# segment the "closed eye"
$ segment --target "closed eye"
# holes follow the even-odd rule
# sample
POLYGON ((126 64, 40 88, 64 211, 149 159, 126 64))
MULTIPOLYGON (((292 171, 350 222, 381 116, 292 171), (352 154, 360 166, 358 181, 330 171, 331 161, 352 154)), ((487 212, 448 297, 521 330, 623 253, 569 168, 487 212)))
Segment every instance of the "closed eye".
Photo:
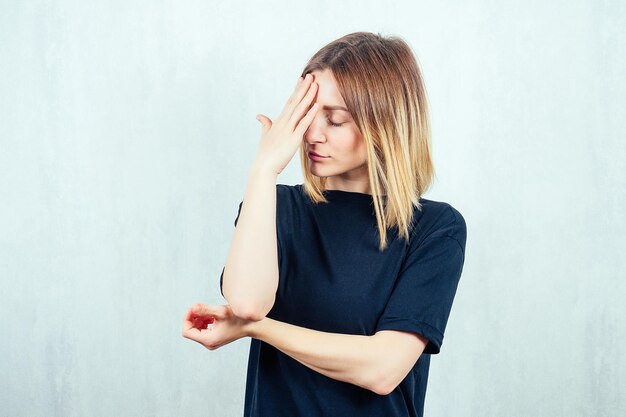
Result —
POLYGON ((329 125, 336 127, 338 127, 342 125, 343 123, 338 124, 334 123, 328 118, 327 118, 329 125))

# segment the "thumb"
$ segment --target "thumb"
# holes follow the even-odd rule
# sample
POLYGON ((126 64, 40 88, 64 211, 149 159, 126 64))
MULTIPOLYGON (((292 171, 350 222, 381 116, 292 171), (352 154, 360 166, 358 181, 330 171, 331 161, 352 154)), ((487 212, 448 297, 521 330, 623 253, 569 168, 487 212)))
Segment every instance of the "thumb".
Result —
POLYGON ((224 306, 217 306, 202 304, 195 304, 192 308, 192 312, 199 315, 204 316, 214 316, 220 318, 224 318, 226 314, 224 306))
POLYGON ((262 128, 263 132, 265 132, 271 128, 272 124, 271 120, 267 117, 261 114, 259 114, 256 116, 256 120, 257 120, 262 124, 262 128))

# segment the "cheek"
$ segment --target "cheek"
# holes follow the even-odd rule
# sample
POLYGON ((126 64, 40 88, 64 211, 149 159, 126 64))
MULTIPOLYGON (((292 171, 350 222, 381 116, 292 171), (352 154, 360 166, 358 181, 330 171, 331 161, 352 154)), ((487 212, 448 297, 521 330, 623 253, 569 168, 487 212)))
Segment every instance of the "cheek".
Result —
POLYGON ((353 140, 353 148, 352 150, 354 154, 359 156, 360 160, 366 157, 366 148, 365 143, 362 137, 359 133, 355 133, 354 132, 352 142, 353 140))
POLYGON ((361 136, 358 132, 351 131, 347 131, 342 133, 342 137, 340 142, 343 144, 343 150, 352 154, 360 154, 365 151, 365 145, 363 140, 361 136))
POLYGON ((332 148, 336 156, 337 157, 344 161, 362 161, 367 158, 367 154, 364 140, 358 131, 347 130, 343 132, 336 132, 336 134, 332 136, 332 148))

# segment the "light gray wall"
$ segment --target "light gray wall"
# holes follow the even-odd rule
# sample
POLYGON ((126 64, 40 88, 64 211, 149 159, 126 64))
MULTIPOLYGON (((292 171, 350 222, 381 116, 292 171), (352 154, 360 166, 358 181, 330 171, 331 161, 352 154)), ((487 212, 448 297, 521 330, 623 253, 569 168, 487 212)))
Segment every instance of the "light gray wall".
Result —
MULTIPOLYGON (((440 2, 351 2, 99 1, 1 1, 0 5, 0 364, 0 414, 10 416, 241 416, 249 338, 211 352, 181 336, 181 319, 192 303, 222 304, 218 281, 233 230, 233 222, 261 132, 255 114, 278 115, 306 60, 321 46, 346 33, 361 30, 400 35, 412 45, 424 71, 431 107, 437 182, 426 198, 451 202, 465 216, 468 226, 466 263, 440 355, 433 357, 426 402, 426 416, 617 416, 626 414, 626 307, 626 119, 626 4, 620 1, 440 2)), ((296 158, 278 180, 292 185, 302 181, 296 158)))

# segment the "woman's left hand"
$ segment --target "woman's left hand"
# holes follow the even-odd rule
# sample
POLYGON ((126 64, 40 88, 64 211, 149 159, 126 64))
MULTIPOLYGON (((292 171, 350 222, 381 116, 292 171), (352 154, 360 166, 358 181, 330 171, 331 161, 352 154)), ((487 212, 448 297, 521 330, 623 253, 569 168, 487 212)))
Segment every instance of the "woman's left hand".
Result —
POLYGON ((234 315, 229 305, 211 306, 203 304, 195 304, 188 311, 184 318, 182 336, 195 341, 201 344, 210 350, 214 350, 229 343, 249 335, 249 324, 252 322, 234 315))

